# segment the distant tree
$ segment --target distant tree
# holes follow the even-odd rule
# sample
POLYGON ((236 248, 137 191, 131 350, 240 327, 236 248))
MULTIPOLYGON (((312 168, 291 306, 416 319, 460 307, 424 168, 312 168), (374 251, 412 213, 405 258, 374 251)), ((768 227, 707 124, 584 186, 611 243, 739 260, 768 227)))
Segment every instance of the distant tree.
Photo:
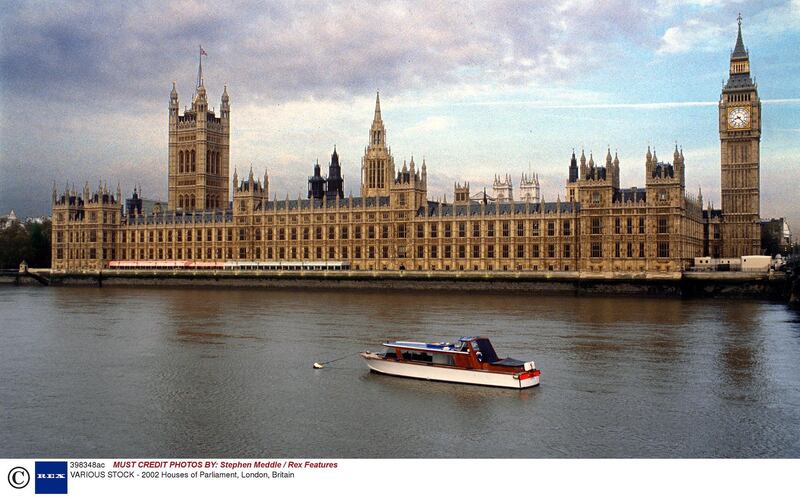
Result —
POLYGON ((32 268, 49 268, 51 265, 51 221, 47 220, 41 223, 31 223, 26 225, 28 230, 30 249, 30 254, 27 260, 28 266, 32 268))
POLYGON ((768 230, 766 231, 762 231, 762 254, 774 256, 781 253, 780 241, 774 232, 768 230))
POLYGON ((51 221, 46 221, 42 223, 29 223, 25 224, 15 223, 4 229, 0 230, 0 269, 17 269, 22 261, 26 261, 31 268, 51 267, 51 221))
POLYGON ((30 243, 27 231, 23 225, 19 223, 14 223, 0 232, 0 267, 6 269, 17 268, 21 262, 29 252, 30 247, 30 243))

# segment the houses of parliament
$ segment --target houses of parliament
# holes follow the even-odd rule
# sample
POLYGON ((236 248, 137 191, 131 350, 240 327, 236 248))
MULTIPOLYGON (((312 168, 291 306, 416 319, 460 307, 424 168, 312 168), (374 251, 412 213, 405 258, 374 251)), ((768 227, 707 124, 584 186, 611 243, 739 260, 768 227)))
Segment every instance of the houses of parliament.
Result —
POLYGON ((743 42, 740 18, 737 38, 730 59, 729 77, 722 90, 718 107, 721 154, 721 209, 704 208, 702 196, 686 193, 684 152, 676 146, 661 158, 648 147, 640 166, 645 176, 644 187, 620 187, 620 159, 608 149, 604 158, 573 151, 567 161, 564 196, 547 202, 538 192, 538 179, 523 178, 522 197, 514 201, 509 179, 495 178, 495 196, 471 192, 468 184, 455 184, 452 202, 431 201, 428 196, 428 164, 411 159, 398 166, 390 149, 378 95, 361 163, 360 196, 345 196, 338 153, 334 148, 325 177, 318 162, 308 180, 308 197, 280 200, 270 192, 269 177, 256 178, 252 171, 241 179, 236 171, 230 186, 230 100, 225 87, 218 114, 210 110, 201 70, 190 108, 179 112, 179 98, 174 83, 169 101, 168 202, 143 210, 140 189, 124 202, 119 187, 113 192, 103 185, 95 189, 53 191, 52 270, 99 270, 115 267, 115 262, 134 261, 155 267, 170 261, 191 261, 209 267, 233 261, 278 262, 340 262, 351 270, 578 272, 676 272, 687 268, 696 256, 733 257, 760 253, 759 204, 759 154, 761 110, 757 89, 750 75, 749 56, 743 42))

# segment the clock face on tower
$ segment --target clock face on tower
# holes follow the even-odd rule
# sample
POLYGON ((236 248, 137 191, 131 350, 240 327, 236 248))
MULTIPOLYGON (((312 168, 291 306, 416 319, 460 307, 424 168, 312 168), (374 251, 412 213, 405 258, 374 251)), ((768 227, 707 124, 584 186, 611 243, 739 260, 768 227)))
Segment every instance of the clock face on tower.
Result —
POLYGON ((749 110, 743 107, 734 107, 729 110, 728 115, 728 128, 738 129, 749 128, 750 124, 750 115, 749 110))

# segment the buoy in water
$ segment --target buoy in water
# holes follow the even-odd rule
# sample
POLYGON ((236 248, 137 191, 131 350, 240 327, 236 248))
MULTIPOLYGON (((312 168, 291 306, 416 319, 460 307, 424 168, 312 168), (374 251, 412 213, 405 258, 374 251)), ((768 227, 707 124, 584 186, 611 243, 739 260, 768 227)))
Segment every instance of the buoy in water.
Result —
POLYGON ((316 362, 313 364, 313 368, 316 369, 321 369, 325 367, 321 364, 316 362))

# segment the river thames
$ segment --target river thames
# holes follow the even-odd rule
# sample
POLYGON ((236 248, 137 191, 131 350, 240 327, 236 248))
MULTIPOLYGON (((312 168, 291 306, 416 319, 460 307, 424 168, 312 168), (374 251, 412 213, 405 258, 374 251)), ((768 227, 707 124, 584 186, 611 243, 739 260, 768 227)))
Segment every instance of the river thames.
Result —
POLYGON ((0 398, 2 405, 1 457, 405 457, 800 457, 800 312, 772 302, 657 298, 545 296, 514 294, 179 288, 48 288, 0 287, 0 398), (449 340, 473 334, 488 334, 500 355, 535 360, 542 373, 540 387, 521 391, 420 381, 371 374, 360 358, 352 355, 316 371, 311 365, 368 349, 379 350, 384 339, 449 340))

